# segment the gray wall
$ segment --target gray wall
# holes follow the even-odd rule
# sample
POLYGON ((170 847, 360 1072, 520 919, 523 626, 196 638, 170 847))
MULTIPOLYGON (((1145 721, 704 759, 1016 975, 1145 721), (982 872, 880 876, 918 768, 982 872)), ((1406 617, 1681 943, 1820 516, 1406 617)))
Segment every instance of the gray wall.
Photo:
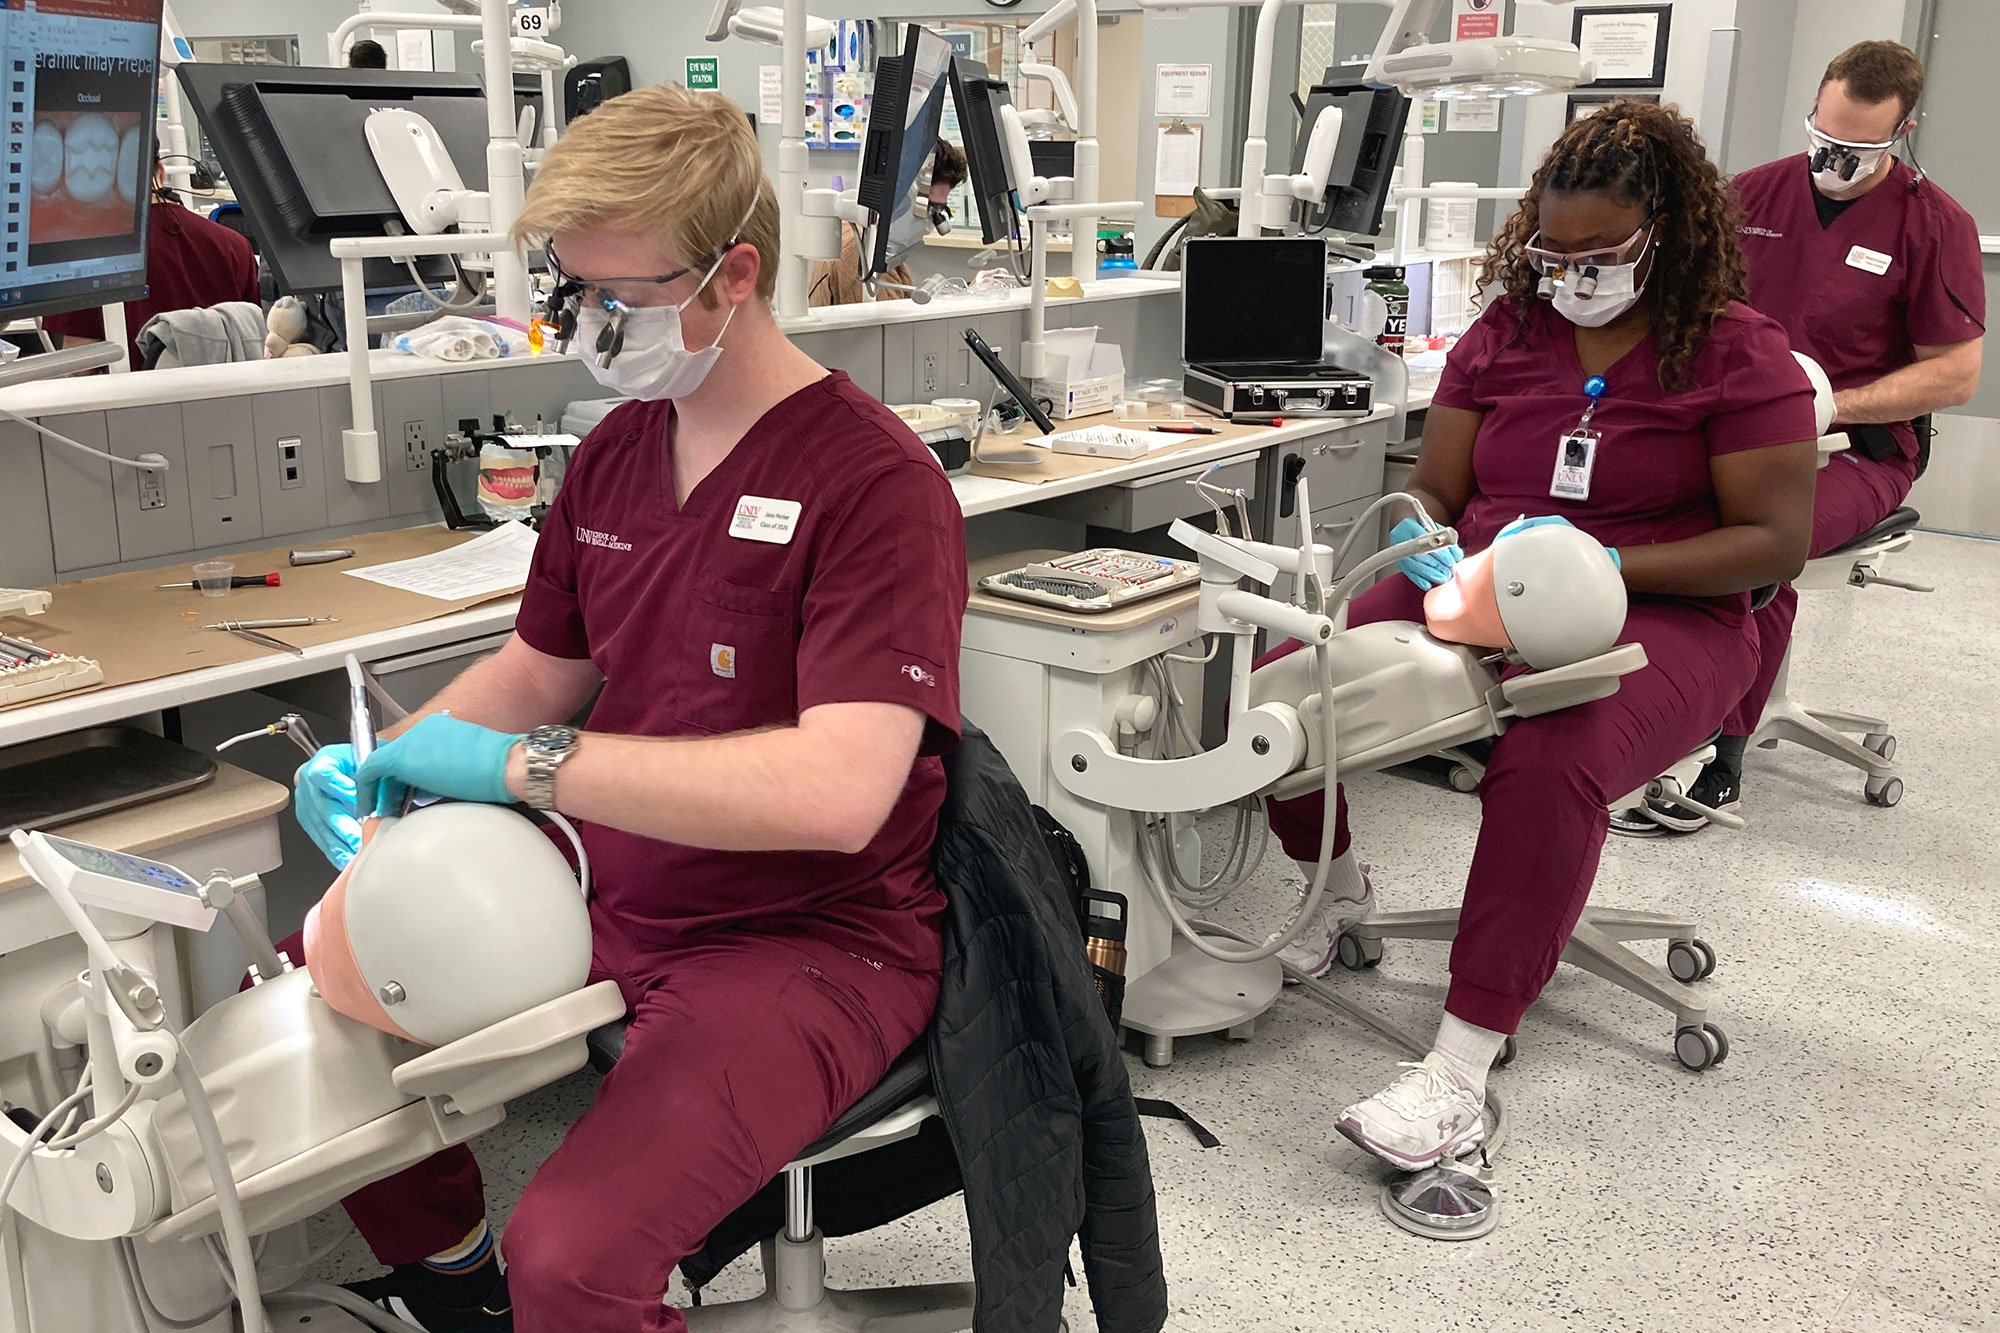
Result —
POLYGON ((1800 0, 1760 0, 1754 4, 1738 4, 1735 23, 1741 33, 1731 92, 1730 138, 1722 166, 1730 175, 1798 150, 1804 138, 1797 126, 1806 109, 1787 106, 1787 82, 1773 72, 1788 69, 1796 35, 1800 0))

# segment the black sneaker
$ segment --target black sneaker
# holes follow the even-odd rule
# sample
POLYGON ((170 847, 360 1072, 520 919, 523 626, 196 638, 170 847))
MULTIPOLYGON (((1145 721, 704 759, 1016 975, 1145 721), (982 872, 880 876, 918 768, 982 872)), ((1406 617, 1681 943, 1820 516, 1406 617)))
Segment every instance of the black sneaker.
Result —
MULTIPOLYGON (((1714 762, 1706 765, 1687 793, 1692 800, 1723 813, 1734 813, 1740 806, 1741 774, 1727 771, 1714 762)), ((1707 816, 1664 800, 1648 799, 1645 814, 1667 831, 1682 834, 1696 832, 1710 824, 1707 816)))
POLYGON ((514 1323, 504 1270, 494 1272, 488 1280, 484 1271, 456 1277, 440 1274, 420 1263, 398 1266, 382 1277, 345 1285, 346 1289, 427 1333, 512 1333, 514 1323), (468 1294, 467 1285, 476 1289, 468 1294))

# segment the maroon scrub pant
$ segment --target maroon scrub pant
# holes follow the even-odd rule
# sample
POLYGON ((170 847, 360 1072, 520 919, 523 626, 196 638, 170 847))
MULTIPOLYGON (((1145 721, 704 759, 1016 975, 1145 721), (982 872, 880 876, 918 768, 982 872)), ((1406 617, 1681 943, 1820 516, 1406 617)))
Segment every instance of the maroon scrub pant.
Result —
MULTIPOLYGON (((632 1017, 623 1054, 588 1109, 531 1181, 505 1228, 503 1244, 517 1333, 682 1333, 686 1319, 661 1303, 673 1267, 874 1084, 929 1023, 938 991, 938 975, 881 967, 811 938, 722 935, 701 944, 659 949, 639 944, 593 905, 594 955, 590 981, 616 980, 632 1017)), ((456 1246, 485 1214, 481 1176, 470 1150, 459 1145, 355 1192, 343 1204, 380 1262, 401 1265, 456 1246)), ((302 958, 297 938, 282 946, 302 958)))
MULTIPOLYGON (((1840 547, 1883 520, 1905 500, 1912 486, 1911 462, 1899 456, 1881 464, 1849 451, 1834 455, 1817 474, 1810 556, 1815 558, 1840 547)), ((1795 588, 1785 582, 1772 601, 1754 615, 1759 655, 1757 675, 1750 689, 1725 720, 1724 732, 1732 736, 1749 736, 1757 730, 1791 641, 1798 600, 1795 588)))
MULTIPOLYGON (((1496 742, 1480 790, 1483 813, 1450 959, 1451 982, 1445 1008, 1466 1022, 1512 1034, 1555 970, 1588 897, 1607 830, 1609 804, 1647 783, 1706 739, 1724 710, 1746 689, 1755 671, 1754 645, 1740 622, 1690 602, 1633 601, 1620 641, 1643 644, 1650 665, 1623 678, 1617 692, 1607 698, 1515 722, 1496 742)), ((1271 827, 1290 857, 1316 862, 1325 809, 1323 792, 1267 804, 1271 827)), ((1397 573, 1350 603, 1349 624, 1423 619, 1422 592, 1397 573)), ((1337 854, 1349 845, 1344 791, 1337 794, 1337 854)), ((1290 640, 1259 661, 1260 665, 1301 647, 1290 640)))

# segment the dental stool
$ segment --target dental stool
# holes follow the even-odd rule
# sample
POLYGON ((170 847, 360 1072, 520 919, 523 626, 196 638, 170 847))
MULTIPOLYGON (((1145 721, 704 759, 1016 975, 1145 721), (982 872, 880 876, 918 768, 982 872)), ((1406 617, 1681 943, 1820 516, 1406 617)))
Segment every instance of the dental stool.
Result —
MULTIPOLYGON (((751 1301, 696 1306, 683 1312, 695 1333, 855 1333, 892 1329, 897 1333, 955 1333, 972 1328, 973 1288, 971 1282, 846 1291, 825 1286, 824 1238, 813 1218, 813 1172, 816 1167, 914 1137, 927 1119, 937 1115, 926 1034, 892 1063, 883 1078, 783 1169, 784 1223, 781 1232, 761 1242, 766 1291, 751 1301)), ((627 1022, 621 1020, 592 1031, 587 1039, 592 1067, 608 1073, 623 1051, 627 1022)))
MULTIPOLYGON (((1751 744, 1769 750, 1786 740, 1840 760, 1865 773, 1864 796, 1870 804, 1893 808, 1902 798, 1903 784, 1894 763, 1896 741, 1885 720, 1869 716, 1809 708, 1788 697, 1788 682, 1793 647, 1789 649, 1751 744), (1858 743, 1842 733, 1860 734, 1858 743)), ((1881 584, 1922 593, 1934 590, 1928 586, 1887 578, 1880 573, 1888 557, 1908 548, 1921 514, 1906 505, 1891 512, 1885 519, 1846 544, 1808 562, 1793 586, 1800 591, 1881 584)))

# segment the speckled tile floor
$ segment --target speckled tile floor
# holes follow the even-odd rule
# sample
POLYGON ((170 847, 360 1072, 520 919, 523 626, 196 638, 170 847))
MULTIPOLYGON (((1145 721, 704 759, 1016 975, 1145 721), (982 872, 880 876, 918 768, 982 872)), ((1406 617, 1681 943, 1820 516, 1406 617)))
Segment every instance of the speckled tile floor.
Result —
MULTIPOLYGON (((1908 796, 1894 811, 1866 806, 1854 772, 1796 747, 1751 754, 1746 794, 1751 830, 1607 846, 1594 901, 1637 908, 1692 909, 1722 961, 1705 988, 1734 1049, 1725 1066, 1694 1076, 1674 1062, 1665 1012, 1565 967, 1523 1026, 1519 1061, 1494 1077, 1510 1106, 1511 1137, 1498 1161, 1503 1219, 1489 1238, 1453 1247, 1392 1230, 1375 1203, 1384 1173, 1331 1131, 1339 1106, 1384 1084, 1399 1056, 1376 1038, 1297 993, 1284 996, 1249 1043, 1186 1039, 1165 1071, 1128 1059, 1139 1094, 1176 1100, 1221 1136, 1224 1147, 1203 1151, 1180 1126, 1148 1122, 1176 1330, 1620 1329, 1776 1329, 1836 1333, 1921 1333, 2000 1328, 2000 1034, 2000 815, 1983 791, 2000 757, 2000 715, 1991 667, 2000 647, 2000 544, 1925 535, 1893 572, 1941 587, 1928 598, 1882 588, 1804 596, 1794 688, 1801 698, 1893 719, 1908 796)), ((1373 775, 1350 785, 1359 845, 1387 907, 1445 905, 1462 881, 1477 816, 1472 800, 1406 775, 1373 775)), ((830 1280, 840 1286, 966 1278, 963 1212, 955 1199, 868 1235, 829 1243, 830 1280)), ((511 1120, 475 1144, 500 1219, 592 1091, 581 1075, 514 1106, 511 1120)), ((1343 991, 1425 1032, 1440 1012, 1446 945, 1393 942, 1379 971, 1337 978, 1343 991)), ((376 1270, 337 1211, 314 1222, 315 1239, 336 1246, 321 1275, 344 1281, 376 1270)), ((1290 889, 1274 867, 1233 906, 1250 922, 1272 915, 1290 889)), ((755 1293, 762 1280, 746 1260, 714 1284, 721 1300, 755 1293)), ((1071 1295, 1071 1327, 1093 1330, 1087 1299, 1071 1295)))

